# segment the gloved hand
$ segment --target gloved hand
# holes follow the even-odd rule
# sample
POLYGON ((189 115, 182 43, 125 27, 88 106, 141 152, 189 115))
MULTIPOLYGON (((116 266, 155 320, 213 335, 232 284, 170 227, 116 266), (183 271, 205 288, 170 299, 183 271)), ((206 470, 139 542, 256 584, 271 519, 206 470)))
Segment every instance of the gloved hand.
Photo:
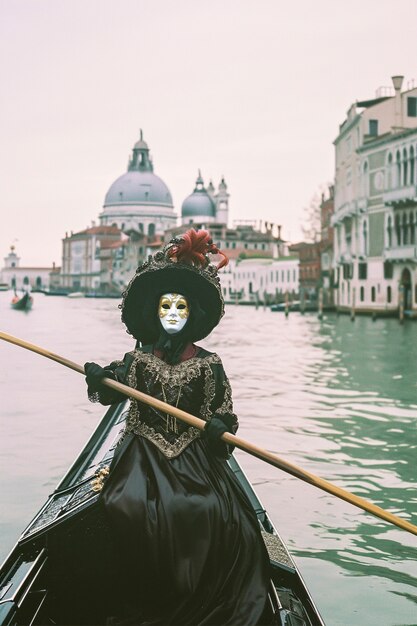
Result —
POLYGON ((214 416, 207 422, 204 428, 204 432, 208 440, 213 441, 218 441, 221 437, 223 433, 228 432, 232 432, 227 426, 221 419, 214 416))
POLYGON ((86 382, 90 393, 99 392, 103 387, 101 380, 106 377, 115 380, 115 374, 110 370, 102 367, 96 363, 92 362, 87 362, 84 366, 85 371, 86 375, 86 382))

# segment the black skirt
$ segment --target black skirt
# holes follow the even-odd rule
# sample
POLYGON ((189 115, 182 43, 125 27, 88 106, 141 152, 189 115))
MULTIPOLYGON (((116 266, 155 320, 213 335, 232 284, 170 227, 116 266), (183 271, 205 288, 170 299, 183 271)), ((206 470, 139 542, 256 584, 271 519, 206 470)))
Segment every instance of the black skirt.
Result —
POLYGON ((120 610, 108 623, 147 626, 255 626, 259 621, 265 606, 269 581, 269 560, 260 532, 259 523, 247 497, 226 461, 213 456, 203 440, 197 438, 177 457, 169 459, 152 443, 143 437, 130 435, 118 449, 101 496, 118 554, 112 575, 117 579, 121 599, 120 610))

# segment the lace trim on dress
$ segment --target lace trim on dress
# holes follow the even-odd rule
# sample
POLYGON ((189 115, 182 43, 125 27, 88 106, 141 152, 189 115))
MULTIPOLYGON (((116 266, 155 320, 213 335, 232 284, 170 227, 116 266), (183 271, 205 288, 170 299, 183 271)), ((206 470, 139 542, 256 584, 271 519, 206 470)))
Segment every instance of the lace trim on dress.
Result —
POLYGON ((172 365, 166 363, 151 353, 145 352, 133 351, 133 359, 128 376, 129 385, 135 388, 137 384, 136 371, 137 365, 141 362, 144 366, 144 372, 148 372, 152 374, 165 386, 182 386, 189 383, 193 378, 197 378, 201 374, 202 370, 215 363, 221 363, 220 357, 214 353, 205 358, 197 357, 193 357, 178 364, 172 365))
POLYGON ((163 435, 143 422, 139 421, 135 425, 131 431, 135 434, 142 436, 149 440, 168 458, 173 458, 177 456, 194 440, 200 437, 200 431, 194 427, 190 427, 184 432, 172 443, 166 440, 163 435))

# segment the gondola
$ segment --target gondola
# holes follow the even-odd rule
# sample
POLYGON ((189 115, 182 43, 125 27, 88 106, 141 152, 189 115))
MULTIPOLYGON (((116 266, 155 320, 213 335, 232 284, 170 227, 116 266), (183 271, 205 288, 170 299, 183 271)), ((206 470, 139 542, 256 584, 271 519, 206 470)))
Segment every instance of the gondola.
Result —
POLYGON ((33 299, 29 292, 25 292, 20 298, 17 294, 14 297, 11 302, 12 308, 16 310, 30 310, 33 303, 33 299))
MULTIPOLYGON (((109 408, 97 428, 72 466, 39 512, 24 531, 0 569, 0 626, 39 625, 92 625, 105 624, 107 615, 113 615, 118 598, 111 576, 112 553, 110 535, 100 504, 98 489, 110 463, 122 432, 127 413, 127 401, 109 408)), ((268 606, 261 622, 265 626, 269 624, 279 626, 325 626, 322 619, 293 560, 234 456, 228 462, 246 493, 256 513, 270 558, 271 581, 268 606)))

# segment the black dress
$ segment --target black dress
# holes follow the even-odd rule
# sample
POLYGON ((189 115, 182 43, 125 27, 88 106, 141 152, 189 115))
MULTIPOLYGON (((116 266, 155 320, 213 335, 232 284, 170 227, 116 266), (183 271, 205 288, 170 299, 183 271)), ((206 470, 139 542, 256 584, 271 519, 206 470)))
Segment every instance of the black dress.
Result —
MULTIPOLYGON (((258 520, 247 498, 226 461, 229 452, 224 442, 211 443, 201 436, 200 431, 132 399, 124 437, 117 450, 101 497, 118 550, 119 560, 115 567, 124 601, 115 623, 161 626, 250 626, 258 623, 265 607, 269 577, 269 560, 260 532, 258 520)), ((169 365, 152 353, 152 347, 146 347, 127 354, 123 361, 108 366, 120 381, 206 420, 216 415, 237 431, 237 419, 233 412, 230 386, 219 357, 194 346, 195 355, 175 365, 169 365)), ((90 399, 108 404, 122 399, 113 390, 106 388, 98 394, 90 394, 90 399)))

